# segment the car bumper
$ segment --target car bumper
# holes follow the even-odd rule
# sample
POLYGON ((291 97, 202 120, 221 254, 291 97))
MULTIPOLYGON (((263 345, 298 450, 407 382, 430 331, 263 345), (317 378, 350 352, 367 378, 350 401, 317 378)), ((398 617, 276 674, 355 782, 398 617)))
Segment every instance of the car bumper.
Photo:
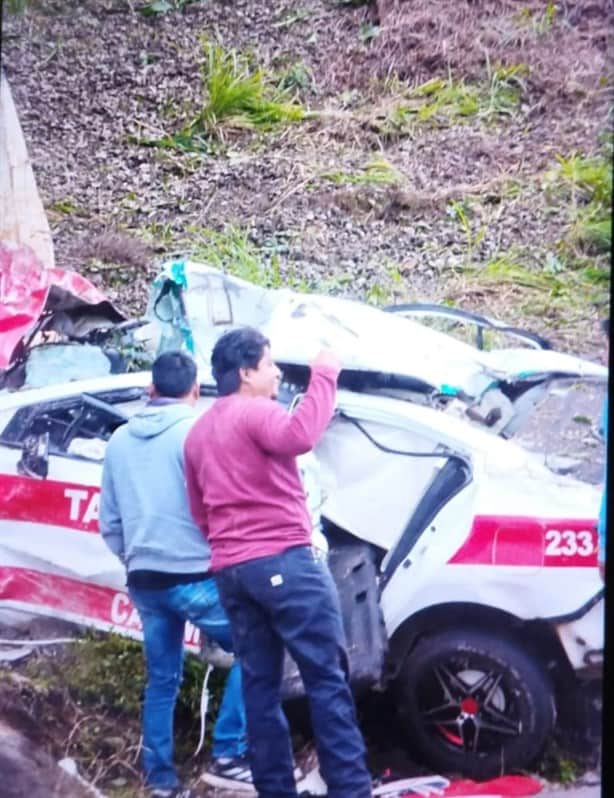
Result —
POLYGON ((555 625, 556 631, 570 663, 579 676, 592 676, 602 669, 605 625, 604 616, 604 600, 602 594, 583 614, 568 621, 563 620, 555 625))

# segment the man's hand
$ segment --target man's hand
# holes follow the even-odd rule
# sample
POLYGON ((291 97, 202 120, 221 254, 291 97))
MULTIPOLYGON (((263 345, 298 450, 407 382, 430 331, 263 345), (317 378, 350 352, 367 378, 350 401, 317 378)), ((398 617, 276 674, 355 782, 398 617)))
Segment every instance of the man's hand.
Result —
POLYGON ((311 362, 311 367, 328 367, 340 371, 342 367, 341 360, 336 353, 329 349, 322 349, 311 362))

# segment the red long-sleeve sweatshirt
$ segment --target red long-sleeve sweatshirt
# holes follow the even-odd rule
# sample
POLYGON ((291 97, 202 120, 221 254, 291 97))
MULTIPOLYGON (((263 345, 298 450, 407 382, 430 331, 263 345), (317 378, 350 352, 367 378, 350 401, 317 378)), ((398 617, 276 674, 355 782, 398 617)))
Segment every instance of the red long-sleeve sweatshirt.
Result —
POLYGON ((292 415, 273 400, 234 394, 220 398, 192 426, 185 443, 185 473, 191 513, 211 546, 211 571, 260 557, 277 554, 292 546, 310 544, 311 523, 295 457, 314 448, 334 413, 337 370, 327 367, 313 367, 307 392, 292 415))

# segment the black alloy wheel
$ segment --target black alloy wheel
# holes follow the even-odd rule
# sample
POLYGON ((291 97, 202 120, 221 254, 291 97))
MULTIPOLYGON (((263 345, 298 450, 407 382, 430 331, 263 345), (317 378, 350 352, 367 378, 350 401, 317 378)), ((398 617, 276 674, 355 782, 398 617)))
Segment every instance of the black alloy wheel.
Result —
POLYGON ((412 750, 417 750, 426 763, 442 773, 459 773, 471 778, 489 778, 529 765, 540 753, 555 723, 554 689, 549 678, 537 657, 524 650, 519 642, 508 637, 471 629, 445 631, 422 639, 409 653, 399 678, 399 686, 403 701, 402 714, 412 750))

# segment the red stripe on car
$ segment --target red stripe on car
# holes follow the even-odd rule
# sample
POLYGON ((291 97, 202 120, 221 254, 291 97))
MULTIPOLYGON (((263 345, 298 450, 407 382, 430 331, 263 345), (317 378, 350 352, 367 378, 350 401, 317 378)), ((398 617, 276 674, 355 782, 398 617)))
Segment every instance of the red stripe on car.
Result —
MULTIPOLYGON (((0 566, 0 602, 11 601, 30 606, 33 611, 42 607, 54 610, 54 615, 73 620, 79 623, 92 625, 112 630, 140 633, 141 629, 140 619, 126 592, 108 587, 85 582, 51 573, 26 568, 10 566, 0 566)), ((186 624, 185 643, 192 648, 199 642, 200 631, 190 624, 186 624)))
POLYGON ((475 516, 469 536, 447 563, 449 564, 551 567, 594 567, 597 563, 598 542, 595 519, 560 519, 513 516, 485 516, 475 516))
POLYGON ((112 588, 79 581, 79 580, 31 569, 11 566, 0 566, 0 597, 5 600, 23 601, 29 604, 40 605, 104 621, 110 624, 116 623, 140 630, 140 623, 126 593, 112 588))
POLYGON ((93 533, 98 532, 99 488, 47 479, 43 480, 16 475, 1 474, 0 479, 0 493, 2 500, 0 507, 0 519, 32 522, 49 525, 60 526, 93 533))
MULTIPOLYGON (((597 563, 598 542, 595 519, 560 519, 513 516, 481 515, 475 517, 468 537, 448 562, 449 564, 548 567, 594 567, 597 563)), ((98 532, 99 488, 46 479, 42 480, 16 475, 2 474, 0 478, 0 494, 3 500, 0 506, 0 519, 38 523, 93 533, 98 532)))

